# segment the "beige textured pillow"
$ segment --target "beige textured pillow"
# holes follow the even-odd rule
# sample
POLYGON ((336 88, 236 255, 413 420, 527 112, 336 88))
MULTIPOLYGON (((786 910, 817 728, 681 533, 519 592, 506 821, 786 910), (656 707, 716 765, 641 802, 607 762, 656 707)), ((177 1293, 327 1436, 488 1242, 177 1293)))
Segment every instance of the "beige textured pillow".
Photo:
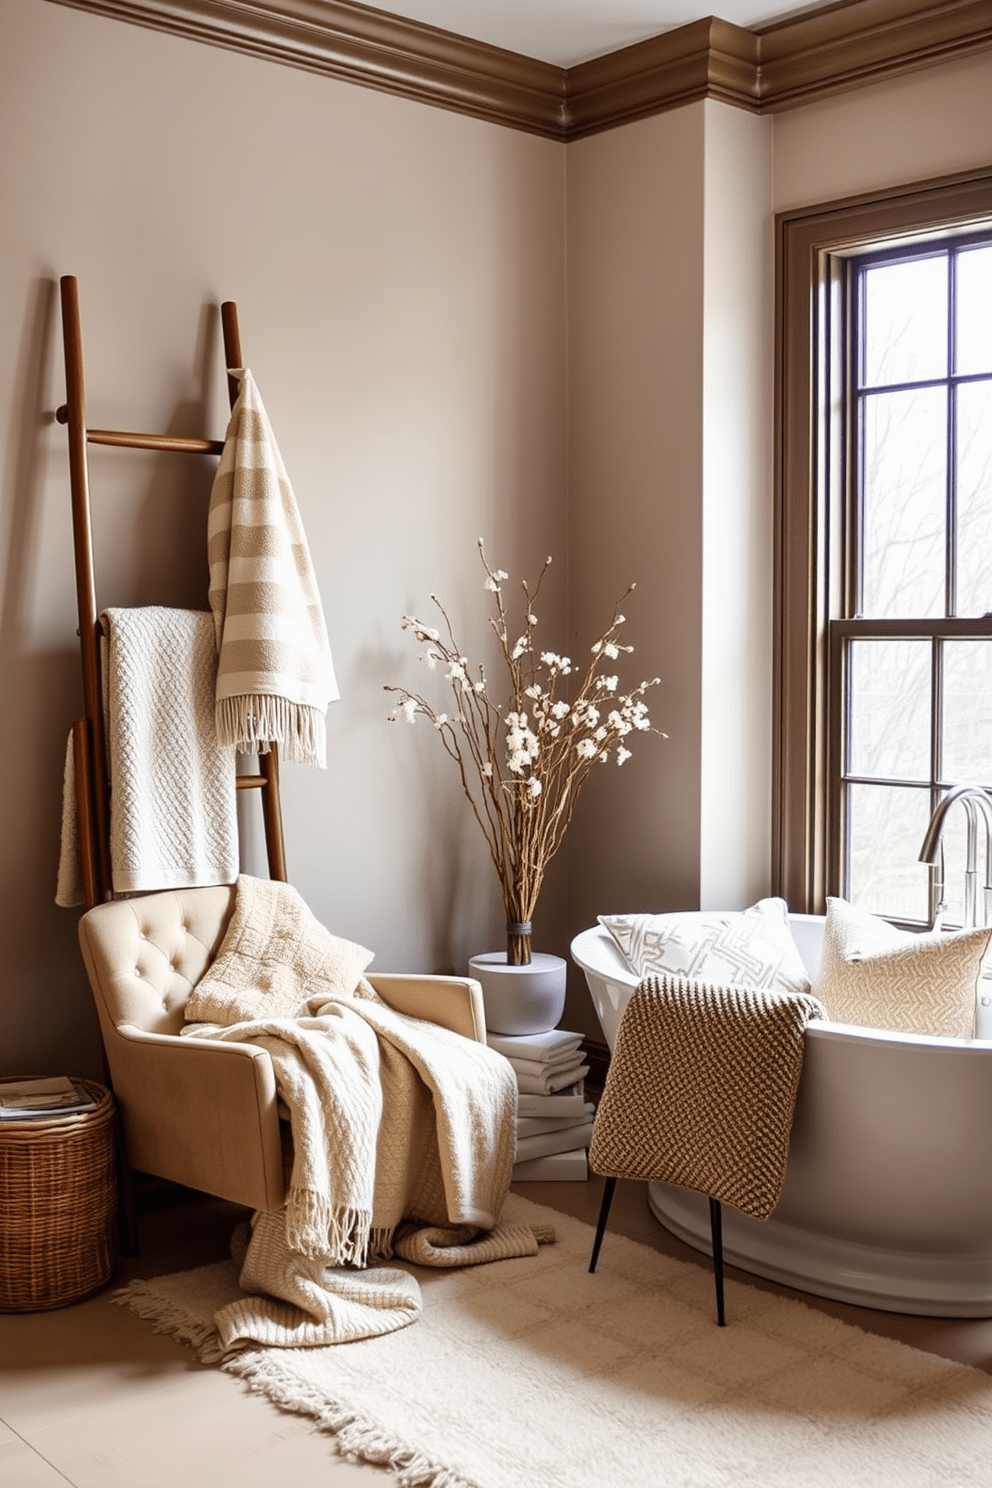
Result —
POLYGON ((802 994, 810 992, 810 980, 788 924, 786 902, 779 898, 766 898, 743 912, 710 911, 599 916, 599 922, 609 931, 632 971, 639 977, 672 974, 724 985, 729 983, 764 990, 779 990, 802 994))
POLYGON ((293 1018, 307 1012, 307 1005, 328 997, 375 994, 361 975, 374 958, 373 951, 333 935, 316 919, 298 892, 288 884, 241 875, 238 881, 234 912, 216 957, 192 993, 185 1007, 185 1019, 229 1026, 246 1021, 293 1018))
POLYGON ((812 992, 826 1007, 830 1020, 861 1026, 965 1039, 973 1035, 977 983, 992 932, 990 928, 939 934, 919 934, 903 931, 845 901, 831 898, 827 902, 827 913, 820 970, 812 992))

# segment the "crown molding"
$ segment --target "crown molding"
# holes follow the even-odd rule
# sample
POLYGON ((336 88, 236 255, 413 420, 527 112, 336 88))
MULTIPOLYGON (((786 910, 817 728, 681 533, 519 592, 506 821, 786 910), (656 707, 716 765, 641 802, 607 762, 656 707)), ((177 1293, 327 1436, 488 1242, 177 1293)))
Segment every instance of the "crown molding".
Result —
POLYGON ((988 0, 846 0, 754 31, 709 17, 566 70, 348 0, 52 0, 59 3, 322 74, 564 142, 625 124, 706 97, 759 113, 779 111, 849 89, 992 48, 992 6, 988 0))
POLYGON ((759 90, 764 111, 776 111, 800 105, 813 99, 902 74, 992 47, 992 7, 987 0, 853 0, 779 22, 757 33, 759 44, 759 90))
POLYGON ((703 98, 714 98, 755 112, 761 107, 758 86, 759 40, 753 32, 712 17, 683 26, 566 71, 566 138, 579 138, 703 98))
POLYGON ((555 66, 346 0, 54 0, 62 4, 281 63, 560 140, 565 134, 564 71, 555 66))

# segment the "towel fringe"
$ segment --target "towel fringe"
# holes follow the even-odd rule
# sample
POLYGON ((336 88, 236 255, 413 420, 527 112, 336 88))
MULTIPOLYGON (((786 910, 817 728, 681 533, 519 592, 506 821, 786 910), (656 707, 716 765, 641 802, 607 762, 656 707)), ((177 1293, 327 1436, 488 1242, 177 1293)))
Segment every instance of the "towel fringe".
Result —
POLYGON ((370 1212, 352 1207, 335 1206, 326 1196, 307 1188, 291 1186, 286 1202, 285 1215, 286 1240, 290 1249, 308 1257, 324 1259, 328 1265, 350 1265, 364 1267, 367 1263, 371 1232, 372 1216, 370 1212))
POLYGON ((323 713, 317 707, 292 702, 286 698, 267 694, 249 694, 220 698, 216 702, 216 727, 218 746, 233 747, 242 753, 267 753, 272 743, 278 744, 284 760, 326 769, 326 721, 323 713))

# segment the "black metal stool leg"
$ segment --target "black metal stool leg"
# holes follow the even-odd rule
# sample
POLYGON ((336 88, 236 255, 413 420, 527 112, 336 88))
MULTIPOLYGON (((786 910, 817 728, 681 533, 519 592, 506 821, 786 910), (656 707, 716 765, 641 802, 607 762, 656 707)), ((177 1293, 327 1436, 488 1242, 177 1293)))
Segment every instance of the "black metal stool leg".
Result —
POLYGON ((711 1196, 709 1200, 711 1227, 712 1251, 718 1326, 725 1327, 723 1262, 722 1237, 722 1214, 720 1202, 711 1196))
POLYGON ((616 1184, 616 1177, 607 1177, 605 1184, 589 1268, 590 1273, 594 1273, 606 1226, 616 1184))

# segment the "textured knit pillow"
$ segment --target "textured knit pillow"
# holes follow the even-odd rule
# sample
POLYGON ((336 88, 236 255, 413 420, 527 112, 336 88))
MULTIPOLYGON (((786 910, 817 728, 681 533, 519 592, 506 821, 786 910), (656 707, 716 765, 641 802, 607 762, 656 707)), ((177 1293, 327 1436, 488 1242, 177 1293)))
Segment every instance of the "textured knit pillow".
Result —
POLYGON ((715 983, 744 985, 761 990, 770 989, 802 994, 810 991, 809 977, 789 927, 785 900, 770 897, 741 912, 698 911, 655 915, 645 914, 599 916, 599 921, 610 933, 634 974, 640 978, 668 973, 715 983))
POLYGON ((375 994, 362 976, 375 954, 361 946, 335 936, 317 921, 297 891, 285 883, 242 876, 238 880, 233 915, 215 958, 187 1001, 185 1012, 187 1022, 207 1022, 227 1026, 248 1021, 294 1018, 328 997, 375 994))
POLYGON ((992 934, 991 928, 936 934, 916 934, 897 929, 885 921, 839 899, 828 899, 821 963, 813 993, 824 1004, 831 1020, 854 1025, 965 1039, 973 1035, 977 983, 992 934))

